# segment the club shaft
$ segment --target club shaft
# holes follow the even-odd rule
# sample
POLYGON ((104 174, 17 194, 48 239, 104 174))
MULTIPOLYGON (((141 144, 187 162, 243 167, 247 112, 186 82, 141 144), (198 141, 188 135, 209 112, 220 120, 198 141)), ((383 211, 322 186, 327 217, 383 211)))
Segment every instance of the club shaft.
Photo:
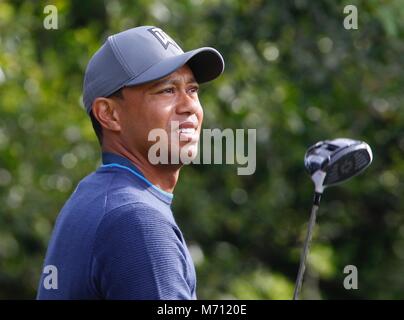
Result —
POLYGON ((319 202, 318 200, 317 204, 313 204, 310 217, 306 238, 304 244, 303 250, 301 254, 300 263, 299 269, 297 277, 296 282, 293 298, 293 300, 298 300, 298 296, 301 288, 304 274, 305 270, 305 264, 309 249, 311 240, 312 238, 312 234, 316 220, 316 214, 319 207, 319 202))

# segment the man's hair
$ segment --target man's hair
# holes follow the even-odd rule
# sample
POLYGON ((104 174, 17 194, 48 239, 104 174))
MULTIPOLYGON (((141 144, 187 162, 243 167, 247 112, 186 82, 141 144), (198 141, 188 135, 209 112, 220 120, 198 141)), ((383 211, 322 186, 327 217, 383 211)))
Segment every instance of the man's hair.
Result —
MULTIPOLYGON (((102 126, 96 118, 91 110, 89 114, 93 128, 98 139, 100 145, 102 146, 103 134, 102 126)), ((111 98, 115 97, 118 98, 123 99, 122 88, 120 88, 120 89, 116 91, 107 97, 107 98, 111 98)))

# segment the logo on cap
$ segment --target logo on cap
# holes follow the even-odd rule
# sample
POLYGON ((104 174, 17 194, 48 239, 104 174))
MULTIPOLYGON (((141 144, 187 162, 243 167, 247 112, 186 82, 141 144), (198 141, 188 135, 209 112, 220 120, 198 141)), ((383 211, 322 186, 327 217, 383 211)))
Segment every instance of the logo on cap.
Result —
POLYGON ((161 29, 159 28, 154 27, 149 29, 148 30, 152 35, 156 37, 157 40, 161 43, 165 50, 166 49, 167 49, 170 44, 174 46, 179 50, 181 50, 174 40, 169 36, 161 29))

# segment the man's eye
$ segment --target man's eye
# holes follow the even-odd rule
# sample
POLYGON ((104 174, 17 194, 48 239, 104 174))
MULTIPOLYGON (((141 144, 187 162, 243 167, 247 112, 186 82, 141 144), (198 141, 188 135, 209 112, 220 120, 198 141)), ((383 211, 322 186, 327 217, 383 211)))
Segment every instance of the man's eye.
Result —
POLYGON ((172 93, 174 92, 174 88, 170 87, 171 88, 165 88, 158 92, 161 93, 172 93))
POLYGON ((192 86, 189 90, 191 91, 189 92, 196 93, 199 91, 199 87, 197 86, 193 87, 192 86))

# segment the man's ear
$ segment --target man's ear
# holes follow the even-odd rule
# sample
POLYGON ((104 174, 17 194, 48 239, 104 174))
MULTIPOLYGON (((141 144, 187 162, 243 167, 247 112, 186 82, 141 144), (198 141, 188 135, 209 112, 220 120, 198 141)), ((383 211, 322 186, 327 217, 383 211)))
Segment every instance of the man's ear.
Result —
POLYGON ((98 121, 104 129, 115 131, 120 131, 121 129, 120 119, 118 110, 119 106, 117 102, 112 99, 99 97, 94 100, 92 107, 92 111, 94 116, 98 121))

